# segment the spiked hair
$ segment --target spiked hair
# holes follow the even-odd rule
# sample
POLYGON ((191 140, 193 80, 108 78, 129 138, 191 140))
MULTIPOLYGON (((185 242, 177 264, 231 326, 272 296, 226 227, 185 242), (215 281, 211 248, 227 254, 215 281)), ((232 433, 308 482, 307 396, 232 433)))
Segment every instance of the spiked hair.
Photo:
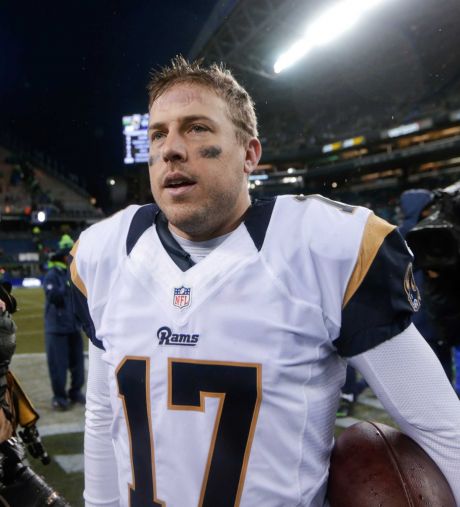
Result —
POLYGON ((201 60, 189 62, 180 54, 172 59, 170 64, 152 72, 148 86, 149 100, 149 109, 159 97, 174 85, 183 83, 196 84, 210 89, 226 103, 229 116, 234 125, 237 139, 244 146, 252 137, 258 137, 257 120, 254 103, 247 91, 238 83, 233 75, 222 63, 218 64, 214 63, 209 66, 204 66, 201 60))

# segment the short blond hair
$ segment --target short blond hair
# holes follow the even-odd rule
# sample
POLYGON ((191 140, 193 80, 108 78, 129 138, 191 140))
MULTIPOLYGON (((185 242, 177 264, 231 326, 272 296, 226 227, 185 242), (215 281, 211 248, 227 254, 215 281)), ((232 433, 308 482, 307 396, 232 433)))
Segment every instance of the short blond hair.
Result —
POLYGON ((227 105, 229 116, 234 125, 237 139, 244 146, 252 137, 258 137, 257 120, 254 103, 248 92, 240 85, 230 71, 222 63, 203 66, 201 60, 189 62, 180 54, 172 59, 170 64, 152 72, 148 86, 149 100, 149 110, 154 102, 166 91, 176 84, 183 83, 197 84, 210 89, 223 99, 227 105))

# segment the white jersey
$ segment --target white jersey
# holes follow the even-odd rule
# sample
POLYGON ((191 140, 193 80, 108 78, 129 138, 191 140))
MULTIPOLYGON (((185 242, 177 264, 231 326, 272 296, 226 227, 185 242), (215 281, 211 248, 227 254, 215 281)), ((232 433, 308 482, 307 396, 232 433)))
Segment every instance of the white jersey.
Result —
POLYGON ((112 429, 122 506, 209 507, 311 507, 323 506, 338 398, 345 374, 343 357, 361 353, 396 335, 410 324, 411 312, 419 307, 418 293, 411 276, 411 255, 397 230, 364 208, 347 206, 317 196, 303 197, 285 196, 251 206, 242 224, 199 264, 184 268, 173 247, 159 234, 158 217, 161 213, 154 205, 132 206, 85 231, 73 251, 72 276, 80 312, 93 343, 104 350, 103 359, 108 365, 113 422, 112 429))

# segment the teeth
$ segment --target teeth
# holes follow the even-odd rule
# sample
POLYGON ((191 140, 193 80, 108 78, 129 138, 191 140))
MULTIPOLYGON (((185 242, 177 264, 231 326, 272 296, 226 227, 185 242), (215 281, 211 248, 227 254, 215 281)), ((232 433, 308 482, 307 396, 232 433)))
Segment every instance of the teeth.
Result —
POLYGON ((168 186, 177 186, 187 183, 187 181, 185 180, 175 180, 177 181, 170 182, 168 186))

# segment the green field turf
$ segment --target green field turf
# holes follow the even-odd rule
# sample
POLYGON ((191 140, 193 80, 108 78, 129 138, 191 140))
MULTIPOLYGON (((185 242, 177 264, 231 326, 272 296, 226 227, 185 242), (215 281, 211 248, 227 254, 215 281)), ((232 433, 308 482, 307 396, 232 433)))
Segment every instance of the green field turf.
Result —
POLYGON ((13 316, 18 328, 17 335, 17 344, 16 353, 29 353, 44 352, 45 348, 44 341, 44 326, 43 319, 44 297, 44 292, 42 288, 36 288, 26 289, 21 288, 17 289, 13 289, 13 294, 16 298, 18 303, 18 312, 13 316))
MULTIPOLYGON (((43 319, 44 311, 44 292, 42 288, 14 288, 12 294, 16 297, 18 304, 18 310, 14 316, 15 321, 18 329, 17 334, 16 354, 31 353, 39 353, 45 351, 44 333, 44 323, 43 319)), ((85 348, 87 350, 87 339, 84 340, 85 348)))

